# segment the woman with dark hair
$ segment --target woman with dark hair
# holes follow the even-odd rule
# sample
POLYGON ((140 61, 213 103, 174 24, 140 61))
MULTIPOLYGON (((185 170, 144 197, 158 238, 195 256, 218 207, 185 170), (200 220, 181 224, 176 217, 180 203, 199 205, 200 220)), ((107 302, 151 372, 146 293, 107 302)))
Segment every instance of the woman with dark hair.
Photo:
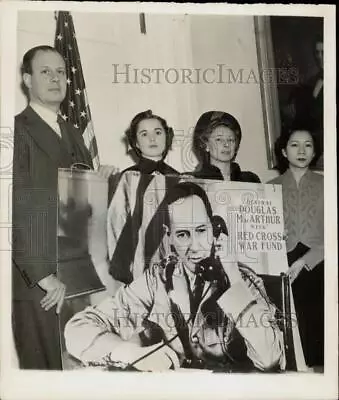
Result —
POLYGON ((310 171, 310 166, 314 165, 321 153, 316 137, 307 127, 294 127, 281 135, 276 144, 276 153, 279 171, 283 174, 267 183, 282 185, 284 217, 285 228, 287 233, 286 244, 288 255, 289 270, 299 327, 305 359, 308 366, 323 365, 324 349, 324 213, 323 176, 310 171))
POLYGON ((240 145, 242 135, 241 128, 237 120, 230 114, 218 111, 210 111, 201 115, 196 125, 193 135, 193 150, 198 159, 199 164, 196 170, 192 174, 193 176, 199 178, 249 182, 260 182, 259 176, 249 171, 242 171, 237 163, 234 162, 240 145))
MULTIPOLYGON (((124 170, 120 175, 115 177, 116 181, 111 201, 108 209, 107 232, 108 253, 110 264, 110 273, 115 280, 125 283, 129 283, 143 273, 149 262, 147 258, 148 252, 145 248, 145 238, 147 227, 151 223, 154 213, 160 204, 169 185, 177 180, 169 179, 168 175, 180 176, 177 171, 164 162, 166 156, 171 146, 174 134, 173 129, 169 127, 165 120, 148 110, 138 114, 133 118, 129 127, 125 133, 129 144, 139 160, 135 165, 124 170)), ((158 238, 153 237, 152 241, 157 249, 159 247, 158 238)), ((157 253, 151 255, 157 258, 157 253)))
POLYGON ((135 154, 139 159, 138 163, 128 168, 124 171, 139 171, 143 173, 149 174, 156 171, 164 175, 171 174, 177 175, 179 171, 177 171, 164 162, 164 160, 170 150, 172 143, 174 134, 172 128, 168 126, 166 120, 157 115, 153 114, 151 110, 147 110, 138 114, 133 118, 129 127, 125 132, 128 142, 135 154))

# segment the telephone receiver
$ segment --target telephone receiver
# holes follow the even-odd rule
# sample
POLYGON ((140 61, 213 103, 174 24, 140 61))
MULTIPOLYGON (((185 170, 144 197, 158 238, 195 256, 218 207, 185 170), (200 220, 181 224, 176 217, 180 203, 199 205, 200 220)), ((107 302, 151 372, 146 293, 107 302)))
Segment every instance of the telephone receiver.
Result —
MULTIPOLYGON (((219 257, 215 257, 215 249, 213 244, 212 248, 211 255, 208 257, 200 261, 196 268, 197 275, 207 282, 212 282, 220 284, 220 288, 224 288, 225 291, 229 284, 229 280, 227 275, 224 270, 219 257)), ((175 267, 178 260, 175 255, 169 255, 163 262, 165 267, 166 283, 166 288, 167 292, 173 290, 173 279, 172 279, 175 267)))
MULTIPOLYGON (((200 261, 197 267, 197 274, 204 280, 208 282, 214 282, 219 284, 221 289, 226 290, 230 285, 228 277, 223 268, 220 258, 216 256, 215 244, 213 243, 210 256, 200 261)), ((214 238, 218 239, 221 234, 222 233, 228 236, 228 230, 225 222, 223 218, 218 215, 213 215, 211 219, 213 231, 214 238)))
MULTIPOLYGON (((205 281, 210 282, 220 282, 221 287, 225 288, 229 287, 229 280, 227 275, 224 270, 220 260, 215 254, 215 245, 213 243, 210 256, 200 261, 197 267, 196 273, 205 281)), ((162 261, 166 267, 166 271, 167 291, 172 290, 173 286, 172 277, 176 263, 178 259, 175 254, 175 248, 167 242, 167 257, 162 261)), ((228 230, 224 219, 218 215, 213 215, 211 220, 214 238, 218 238, 223 233, 228 236, 228 230)), ((168 235, 168 229, 165 225, 164 227, 168 235)))
POLYGON ((228 286, 228 278, 224 270, 219 257, 215 257, 215 247, 213 244, 210 256, 200 261, 197 267, 197 274, 204 280, 208 282, 215 282, 224 283, 228 286))
MULTIPOLYGON (((226 275, 224 271, 219 257, 215 257, 215 248, 214 243, 211 250, 211 255, 208 257, 200 261, 197 267, 196 273, 202 277, 206 281, 210 281, 218 280, 222 275, 222 274, 226 275)), ((162 262, 166 269, 166 274, 169 278, 173 274, 175 266, 178 261, 178 257, 174 254, 174 249, 162 262)))

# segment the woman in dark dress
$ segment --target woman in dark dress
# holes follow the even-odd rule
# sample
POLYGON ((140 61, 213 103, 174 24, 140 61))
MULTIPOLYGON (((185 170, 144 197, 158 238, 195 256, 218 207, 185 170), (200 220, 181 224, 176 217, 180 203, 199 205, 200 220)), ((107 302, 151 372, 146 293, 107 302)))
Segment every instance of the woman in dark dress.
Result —
POLYGON ((110 267, 110 273, 114 279, 124 283, 129 283, 142 274, 149 264, 151 257, 157 257, 157 253, 161 240, 161 236, 150 234, 152 218, 163 198, 168 186, 176 182, 170 175, 179 177, 179 173, 173 168, 164 162, 173 140, 173 129, 169 127, 165 120, 149 110, 136 115, 125 133, 129 144, 138 158, 138 163, 126 169, 116 177, 112 199, 109 206, 107 224, 107 238, 110 267), (152 235, 151 240, 146 240, 148 235, 152 235))
POLYGON ((276 154, 281 175, 267 183, 282 185, 284 217, 285 228, 287 233, 286 244, 288 254, 289 271, 300 333, 306 364, 310 366, 323 366, 324 362, 324 197, 323 176, 310 170, 310 166, 315 165, 321 153, 321 148, 317 141, 317 137, 307 128, 300 126, 291 129, 281 135, 276 144, 276 154))
POLYGON ((194 130, 193 139, 193 149, 198 159, 199 163, 197 169, 191 174, 195 177, 199 178, 249 182, 260 182, 259 178, 255 173, 248 171, 241 171, 240 166, 234 162, 240 145, 242 135, 241 128, 237 120, 232 115, 225 112, 217 111, 211 111, 203 113, 198 121, 194 130))

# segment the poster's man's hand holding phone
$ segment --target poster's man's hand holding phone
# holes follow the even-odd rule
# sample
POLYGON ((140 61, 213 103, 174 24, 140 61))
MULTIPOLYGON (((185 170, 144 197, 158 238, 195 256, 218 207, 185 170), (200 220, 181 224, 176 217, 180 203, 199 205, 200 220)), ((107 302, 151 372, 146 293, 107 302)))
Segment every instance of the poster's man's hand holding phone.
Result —
POLYGON ((237 262, 224 259, 220 258, 217 254, 216 258, 218 259, 222 266, 224 272, 227 276, 229 281, 230 286, 231 286, 243 279, 242 278, 237 262))
POLYGON ((209 281, 214 281, 218 282, 223 286, 229 287, 237 282, 242 279, 240 271, 237 262, 226 257, 222 248, 222 247, 217 250, 212 252, 211 256, 201 261, 198 267, 197 273, 202 276, 204 280, 209 281))

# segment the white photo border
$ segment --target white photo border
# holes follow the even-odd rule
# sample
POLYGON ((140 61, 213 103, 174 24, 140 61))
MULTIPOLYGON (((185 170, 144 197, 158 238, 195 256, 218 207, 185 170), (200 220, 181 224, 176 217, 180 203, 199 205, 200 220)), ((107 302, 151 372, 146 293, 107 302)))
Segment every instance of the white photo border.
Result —
MULTIPOLYGON (((1 398, 6 399, 65 399, 78 398, 83 400, 97 398, 103 399, 160 398, 181 398, 194 399, 210 397, 214 398, 279 399, 297 398, 304 399, 316 398, 336 399, 338 373, 337 274, 337 222, 336 163, 336 133, 335 84, 336 80, 335 25, 335 6, 275 5, 262 4, 242 6, 238 5, 212 4, 109 3, 43 2, 10 2, 1 4, 1 116, 1 142, 14 124, 16 69, 16 32, 18 11, 50 11, 56 9, 83 12, 116 12, 175 13, 253 15, 301 15, 324 17, 325 91, 324 116, 325 122, 325 155, 324 159, 325 201, 325 245, 326 263, 325 280, 326 284, 325 299, 326 310, 325 317, 325 374, 301 373, 274 375, 267 374, 227 375, 209 374, 205 372, 152 374, 112 373, 88 371, 38 372, 24 371, 13 368, 10 333, 11 323, 11 283, 11 257, 9 251, 0 251, 1 319, 1 398)), ((1 174, 1 203, 7 194, 8 175, 1 174)), ((0 225, 1 244, 7 243, 10 232, 8 226, 0 225)), ((11 149, 1 149, 2 156, 6 150, 6 157, 10 157, 11 149)))

